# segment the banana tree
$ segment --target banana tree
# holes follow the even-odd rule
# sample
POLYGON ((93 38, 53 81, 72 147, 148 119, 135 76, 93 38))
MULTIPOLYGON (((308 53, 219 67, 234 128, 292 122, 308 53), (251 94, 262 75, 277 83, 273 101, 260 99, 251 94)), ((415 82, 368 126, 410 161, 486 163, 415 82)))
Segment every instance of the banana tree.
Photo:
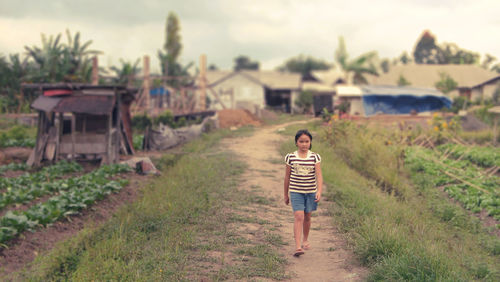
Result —
POLYGON ((348 84, 366 84, 367 82, 365 75, 368 74, 379 76, 377 70, 373 62, 377 55, 375 51, 368 52, 359 56, 353 60, 349 60, 349 55, 348 55, 343 37, 341 36, 339 39, 339 45, 335 53, 335 60, 338 65, 342 70, 344 72, 345 80, 348 84))

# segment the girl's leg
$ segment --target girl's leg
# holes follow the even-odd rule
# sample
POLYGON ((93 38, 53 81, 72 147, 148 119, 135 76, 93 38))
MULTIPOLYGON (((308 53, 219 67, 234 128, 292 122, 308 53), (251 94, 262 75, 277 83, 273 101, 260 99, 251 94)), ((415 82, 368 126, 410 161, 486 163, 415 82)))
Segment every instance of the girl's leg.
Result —
POLYGON ((311 224, 311 218, 312 212, 308 212, 310 213, 304 213, 303 231, 304 239, 303 237, 304 246, 309 246, 308 242, 308 238, 311 224))
POLYGON ((301 238, 304 221, 304 211, 295 211, 294 214, 294 219, 295 217, 294 224, 294 234, 296 246, 296 249, 300 249, 301 247, 301 238))

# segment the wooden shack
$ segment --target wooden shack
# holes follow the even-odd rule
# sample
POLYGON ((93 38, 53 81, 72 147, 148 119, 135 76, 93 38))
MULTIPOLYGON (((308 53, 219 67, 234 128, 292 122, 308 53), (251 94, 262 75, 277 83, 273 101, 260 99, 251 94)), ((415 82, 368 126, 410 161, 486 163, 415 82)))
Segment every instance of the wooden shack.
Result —
POLYGON ((101 164, 109 164, 118 162, 120 153, 125 154, 133 154, 130 107, 137 90, 119 86, 101 86, 82 84, 44 84, 40 85, 24 85, 41 93, 31 105, 32 108, 38 111, 38 127, 36 145, 28 161, 28 165, 38 165, 46 161, 57 161, 61 159, 74 160, 100 160, 101 164))

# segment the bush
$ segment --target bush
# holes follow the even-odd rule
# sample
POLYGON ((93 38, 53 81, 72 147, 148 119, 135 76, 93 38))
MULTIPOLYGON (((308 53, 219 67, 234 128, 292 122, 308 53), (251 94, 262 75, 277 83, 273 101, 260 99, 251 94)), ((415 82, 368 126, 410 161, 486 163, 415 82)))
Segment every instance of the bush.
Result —
POLYGON ((171 111, 167 110, 153 120, 155 125, 161 124, 160 123, 168 126, 172 128, 174 128, 175 122, 174 117, 171 111))
POLYGON ((152 125, 152 123, 151 118, 149 118, 145 113, 142 115, 138 115, 133 117, 132 120, 132 128, 137 131, 143 131, 148 127, 152 125))
POLYGON ((302 91, 299 96, 297 100, 295 102, 296 106, 300 108, 303 114, 304 113, 309 113, 311 112, 311 108, 313 104, 313 93, 309 91, 302 91))
POLYGON ((0 133, 0 147, 12 147, 16 146, 23 147, 34 147, 35 143, 35 139, 30 136, 26 127, 20 125, 16 125, 5 131, 0 133))

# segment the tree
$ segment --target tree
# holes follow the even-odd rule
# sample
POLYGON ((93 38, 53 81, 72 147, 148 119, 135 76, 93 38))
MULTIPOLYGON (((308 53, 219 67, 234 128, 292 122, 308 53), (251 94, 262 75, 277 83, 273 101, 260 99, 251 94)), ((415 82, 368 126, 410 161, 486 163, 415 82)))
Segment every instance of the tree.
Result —
POLYGON ((457 88, 458 84, 452 77, 447 74, 443 72, 441 73, 440 74, 440 80, 435 83, 435 87, 442 92, 446 94, 457 88))
POLYGON ((218 70, 218 67, 214 64, 210 64, 208 68, 208 70, 213 71, 218 70))
POLYGON ((444 43, 440 48, 443 54, 443 61, 438 63, 447 64, 475 64, 479 62, 480 54, 476 53, 459 48, 455 43, 444 43))
MULTIPOLYGON (((158 56, 160 63, 161 70, 163 75, 174 76, 189 76, 188 70, 193 66, 193 62, 191 62, 185 66, 181 65, 178 60, 182 50, 182 46, 180 32, 180 22, 177 15, 173 12, 171 12, 167 15, 165 34, 165 42, 162 50, 158 50, 158 56)), ((189 84, 191 82, 186 78, 185 80, 171 79, 167 79, 167 84, 174 86, 189 84)))
POLYGON ((414 61, 418 64, 439 64, 444 62, 444 56, 442 51, 440 47, 436 43, 435 36, 430 33, 431 32, 425 30, 417 43, 413 54, 414 56, 414 61))
POLYGON ((405 50, 400 56, 399 59, 400 62, 405 65, 411 63, 411 58, 405 50))
POLYGON ((435 36, 428 31, 424 31, 421 37, 418 41, 415 48, 414 55, 415 62, 419 64, 478 64, 479 62, 480 54, 460 48, 456 43, 444 43, 440 45, 437 44, 435 36))
POLYGON ((310 56, 305 56, 301 54, 301 55, 289 59, 281 66, 279 68, 280 71, 286 71, 296 73, 300 73, 304 79, 310 75, 310 73, 315 70, 325 70, 330 69, 331 65, 324 61, 319 59, 314 58, 310 56))
POLYGON ((258 70, 259 68, 259 62, 255 61, 253 63, 249 57, 242 55, 240 55, 234 59, 235 64, 234 69, 235 71, 244 70, 258 70))
POLYGON ((481 67, 483 67, 485 69, 490 69, 491 64, 497 60, 497 58, 496 57, 489 54, 486 54, 484 59, 482 63, 481 62, 481 67))
POLYGON ((51 36, 47 38, 45 34, 41 33, 42 47, 34 46, 31 47, 25 46, 29 63, 33 64, 33 70, 29 75, 29 80, 36 82, 60 82, 64 81, 75 82, 89 82, 91 73, 91 57, 101 53, 100 51, 92 50, 87 49, 93 41, 88 41, 82 44, 80 42, 80 34, 78 31, 72 39, 71 34, 67 29, 67 44, 60 43, 61 33, 56 36, 51 36))
POLYGON ((370 74, 378 76, 378 73, 372 61, 377 55, 375 51, 365 53, 352 60, 349 60, 349 56, 346 49, 343 37, 341 36, 339 39, 339 45, 335 53, 335 59, 336 63, 340 66, 344 73, 345 79, 348 83, 361 84, 368 83, 364 75, 366 74, 370 74), (352 75, 352 82, 350 79, 352 75))
POLYGON ((120 67, 112 66, 111 69, 115 73, 116 77, 114 80, 115 83, 121 85, 132 85, 134 82, 134 77, 139 73, 141 69, 138 66, 140 62, 140 61, 139 57, 134 63, 129 62, 122 59, 120 59, 121 66, 120 67))
POLYGON ((389 71, 390 67, 390 60, 386 58, 381 61, 380 66, 383 72, 386 73, 389 71))
POLYGON ((412 84, 407 80, 406 79, 401 73, 400 76, 397 82, 397 85, 400 86, 407 86, 412 84))

